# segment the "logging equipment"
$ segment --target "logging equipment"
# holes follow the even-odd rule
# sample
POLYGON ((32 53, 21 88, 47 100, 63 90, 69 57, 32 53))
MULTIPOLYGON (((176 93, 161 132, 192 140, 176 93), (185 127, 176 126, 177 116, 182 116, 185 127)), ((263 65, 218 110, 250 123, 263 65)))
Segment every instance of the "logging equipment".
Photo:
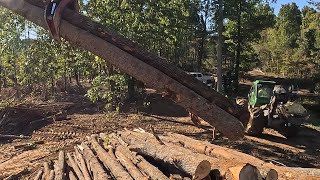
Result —
POLYGON ((48 27, 50 34, 56 41, 60 42, 60 27, 61 17, 62 13, 65 8, 69 8, 70 9, 78 12, 79 11, 78 0, 49 0, 49 1, 45 8, 45 21, 48 27))

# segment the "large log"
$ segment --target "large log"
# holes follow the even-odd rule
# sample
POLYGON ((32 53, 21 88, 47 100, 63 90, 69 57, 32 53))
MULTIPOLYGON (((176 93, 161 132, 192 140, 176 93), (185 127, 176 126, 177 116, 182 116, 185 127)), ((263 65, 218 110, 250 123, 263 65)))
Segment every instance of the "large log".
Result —
MULTIPOLYGON (((139 59, 145 63, 159 70, 170 77, 198 94, 234 116, 242 120, 247 119, 249 114, 247 110, 239 106, 231 100, 226 98, 221 94, 211 89, 207 86, 192 76, 188 75, 182 70, 170 63, 165 59, 156 55, 156 54, 147 51, 136 43, 115 32, 115 31, 96 22, 91 21, 88 17, 77 13, 75 13, 71 10, 68 9, 63 12, 63 18, 75 26, 85 30, 98 37, 139 59)), ((41 8, 43 8, 44 4, 42 0, 27 0, 28 2, 41 8)))
POLYGON ((120 132, 121 137, 125 142, 129 144, 129 148, 143 155, 152 157, 156 160, 165 162, 172 165, 190 175, 195 177, 197 168, 208 161, 211 165, 205 172, 200 175, 202 175, 199 179, 206 177, 210 173, 212 165, 212 169, 220 169, 219 163, 218 159, 201 154, 193 152, 191 150, 172 144, 168 144, 168 143, 164 145, 159 143, 156 139, 149 136, 144 133, 141 136, 137 133, 129 131, 120 132))
MULTIPOLYGON (((193 90, 191 90, 186 86, 170 76, 155 68, 117 47, 89 32, 89 29, 82 29, 71 24, 64 20, 61 23, 60 30, 61 36, 67 40, 72 44, 83 48, 91 52, 108 61, 130 75, 143 82, 148 86, 162 91, 166 90, 176 93, 175 101, 182 106, 200 117, 206 121, 230 139, 237 139, 244 136, 244 129, 242 123, 237 118, 213 103, 216 99, 211 102, 207 99, 193 90)), ((0 0, 0 5, 13 11, 18 14, 39 25, 46 28, 43 16, 44 9, 33 5, 32 5, 23 0, 0 0)), ((95 23, 87 18, 83 24, 90 24, 95 23)), ((219 104, 228 104, 229 100, 222 98, 224 102, 219 102, 219 104)), ((233 107, 227 107, 231 109, 233 107)), ((73 11, 72 13, 76 15, 73 11)))
POLYGON ((172 133, 167 133, 166 136, 159 136, 162 141, 170 142, 184 147, 192 150, 199 153, 215 157, 221 157, 223 158, 231 161, 239 159, 241 157, 242 159, 246 159, 247 163, 254 164, 262 164, 265 162, 261 160, 252 156, 227 148, 212 144, 208 142, 196 140, 192 138, 180 134, 172 133))

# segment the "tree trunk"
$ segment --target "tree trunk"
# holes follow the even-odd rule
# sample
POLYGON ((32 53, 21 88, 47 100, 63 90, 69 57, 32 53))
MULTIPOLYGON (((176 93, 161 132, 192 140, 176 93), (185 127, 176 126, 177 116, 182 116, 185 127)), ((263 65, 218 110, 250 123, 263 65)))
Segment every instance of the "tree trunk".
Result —
POLYGON ((134 100, 135 96, 135 82, 134 78, 129 75, 127 75, 127 79, 128 93, 128 97, 129 101, 130 101, 134 100))
POLYGON ((217 92, 222 93, 222 63, 223 59, 222 55, 223 43, 223 7, 223 0, 219 0, 218 18, 218 22, 217 20, 218 25, 217 29, 218 31, 218 35, 217 50, 217 86, 216 88, 217 92))
MULTIPOLYGON (((176 94, 175 101, 182 106, 202 118, 216 128, 226 136, 232 139, 237 139, 244 136, 243 126, 238 119, 248 118, 247 110, 244 111, 233 102, 220 94, 207 88, 208 87, 179 69, 167 63, 162 59, 134 46, 133 43, 115 34, 99 24, 93 22, 87 18, 70 10, 66 9, 62 16, 80 27, 73 25, 64 20, 61 21, 60 32, 61 36, 73 44, 88 50, 104 59, 108 60, 112 64, 118 67, 123 71, 131 75, 140 81, 145 82, 147 86, 163 91, 168 90, 176 94)), ((43 27, 46 27, 43 16, 43 5, 41 0, 29 1, 38 6, 32 5, 23 0, 0 0, 0 5, 10 9, 43 27)))
POLYGON ((238 11, 237 28, 237 38, 236 55, 235 71, 234 80, 234 84, 235 92, 238 92, 239 84, 239 74, 240 68, 239 70, 240 64, 240 57, 242 49, 242 45, 241 28, 241 24, 242 6, 242 0, 240 0, 238 6, 238 11))

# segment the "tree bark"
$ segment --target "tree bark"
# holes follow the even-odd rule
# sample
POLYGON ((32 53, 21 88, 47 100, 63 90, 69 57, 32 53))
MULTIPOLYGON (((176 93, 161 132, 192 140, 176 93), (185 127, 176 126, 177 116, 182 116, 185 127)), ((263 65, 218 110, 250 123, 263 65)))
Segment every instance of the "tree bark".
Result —
POLYGON ((64 180, 65 178, 65 156, 64 151, 60 151, 59 154, 59 158, 56 164, 55 165, 55 180, 64 180))
POLYGON ((222 63, 223 59, 222 55, 223 43, 223 6, 223 0, 219 0, 219 7, 217 15, 218 13, 218 28, 217 26, 218 33, 217 50, 217 86, 216 88, 217 92, 222 93, 222 63))
POLYGON ((34 179, 35 180, 41 180, 44 172, 43 173, 43 169, 40 169, 34 179))
POLYGON ((129 180, 133 179, 131 177, 125 169, 121 166, 113 155, 110 155, 105 149, 101 147, 95 138, 96 137, 91 137, 89 140, 92 145, 93 148, 96 152, 99 158, 103 163, 111 172, 114 175, 115 179, 125 179, 129 180))
POLYGON ((242 46, 241 28, 241 24, 242 6, 242 0, 240 0, 238 6, 238 10, 237 27, 237 38, 236 55, 235 69, 235 73, 234 84, 235 92, 238 92, 239 82, 239 74, 240 68, 239 70, 240 64, 240 58, 242 46))
POLYGON ((73 169, 77 176, 79 180, 85 180, 85 179, 81 171, 76 163, 70 153, 67 153, 67 156, 70 163, 71 168, 73 169))
POLYGON ((133 163, 130 159, 125 156, 127 155, 124 155, 121 151, 117 150, 116 149, 115 154, 117 158, 120 162, 127 170, 132 177, 136 180, 147 180, 148 178, 143 175, 139 170, 133 163))
MULTIPOLYGON (((159 60, 160 58, 144 51, 143 49, 136 49, 133 43, 117 35, 111 31, 97 23, 95 23, 83 16, 66 9, 63 17, 74 23, 79 27, 77 27, 62 19, 60 30, 61 36, 73 44, 88 50, 104 59, 107 59, 112 64, 141 81, 145 82, 147 86, 160 90, 169 90, 177 94, 176 102, 190 111, 202 118, 216 128, 226 136, 232 139, 237 139, 244 136, 244 132, 243 127, 237 118, 241 119, 245 117, 246 111, 242 111, 235 103, 216 92, 208 89, 205 85, 193 78, 177 68, 167 63, 163 60, 159 61, 151 61, 152 58, 159 60), (110 44, 111 41, 115 44, 110 44)), ((43 16, 43 5, 40 0, 29 1, 39 6, 37 7, 30 4, 23 0, 0 0, 0 5, 10 9, 28 19, 43 27, 46 27, 43 16)))
POLYGON ((90 166, 93 173, 93 179, 101 180, 105 180, 112 179, 105 171, 100 163, 93 153, 91 149, 85 144, 83 142, 82 146, 83 148, 83 152, 85 157, 88 161, 90 166))
POLYGON ((141 171, 152 179, 164 180, 168 180, 170 178, 168 178, 156 167, 152 165, 141 156, 137 156, 130 151, 127 147, 127 145, 123 140, 122 138, 114 134, 111 134, 111 135, 107 137, 106 134, 100 134, 100 137, 103 139, 108 139, 110 140, 110 144, 117 149, 115 150, 121 152, 127 158, 131 160, 141 171))
POLYGON ((152 140, 153 138, 145 136, 145 132, 141 137, 136 136, 137 133, 126 131, 120 133, 122 138, 125 142, 129 144, 129 148, 139 153, 140 154, 153 157, 156 160, 164 161, 166 163, 173 165, 179 169, 185 172, 196 179, 201 179, 205 177, 209 174, 211 170, 212 162, 216 163, 217 161, 210 157, 197 153, 195 153, 190 150, 175 145, 169 144, 164 145, 160 144, 157 140, 152 140), (198 170, 200 167, 204 167, 202 173, 198 170))
MULTIPOLYGON (((79 166, 78 166, 81 170, 85 180, 91 180, 91 177, 85 161, 83 156, 79 151, 77 147, 74 147, 75 152, 75 156, 78 161, 79 166)), ((91 162, 95 160, 91 160, 91 154, 89 154, 89 151, 86 157, 87 159, 88 157, 88 163, 90 163, 90 167, 95 168, 95 166, 91 166, 91 162)), ((93 171, 93 175, 94 173, 95 172, 97 171, 93 171)), ((100 168, 96 168, 97 170, 100 168)))
POLYGON ((249 164, 245 164, 243 165, 242 165, 230 168, 228 170, 226 173, 226 180, 262 180, 262 177, 259 171, 256 167, 249 164))

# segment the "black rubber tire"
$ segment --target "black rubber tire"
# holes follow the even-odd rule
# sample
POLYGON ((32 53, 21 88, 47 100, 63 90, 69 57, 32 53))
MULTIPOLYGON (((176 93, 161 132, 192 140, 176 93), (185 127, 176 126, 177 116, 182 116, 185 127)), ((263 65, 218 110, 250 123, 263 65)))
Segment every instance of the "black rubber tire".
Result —
POLYGON ((262 134, 264 128, 267 124, 267 118, 263 116, 263 111, 259 108, 249 108, 250 114, 251 116, 249 121, 246 126, 245 133, 248 135, 254 136, 258 136, 262 134))

